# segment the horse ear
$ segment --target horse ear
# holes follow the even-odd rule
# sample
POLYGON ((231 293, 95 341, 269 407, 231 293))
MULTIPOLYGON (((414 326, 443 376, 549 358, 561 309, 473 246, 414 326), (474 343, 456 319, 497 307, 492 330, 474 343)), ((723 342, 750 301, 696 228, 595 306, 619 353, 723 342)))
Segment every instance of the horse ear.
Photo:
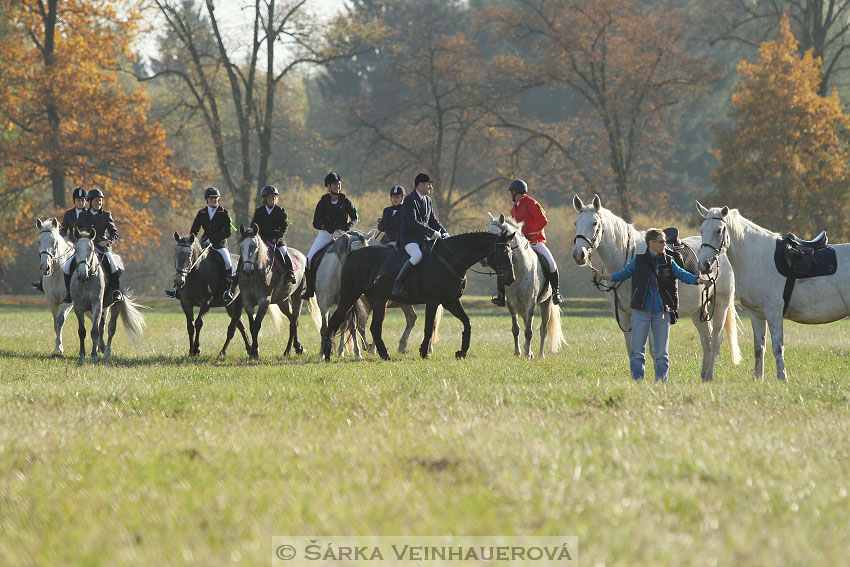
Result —
POLYGON ((196 240, 196 236, 194 233, 190 233, 190 244, 194 244, 194 243, 196 240))
POLYGON ((573 203, 574 209, 578 212, 580 213, 584 207, 584 205, 582 201, 578 195, 574 193, 573 203))
POLYGON ((598 194, 594 194, 594 197, 592 203, 596 211, 598 212, 602 209, 601 200, 598 194))
POLYGON ((40 218, 37 218, 36 221, 36 225, 37 229, 41 229, 43 223, 42 222, 40 218))
POLYGON ((489 222, 492 224, 494 222, 495 218, 488 210, 488 216, 489 222))
POLYGON ((78 239, 80 234, 80 230, 78 228, 74 228, 73 233, 75 239, 78 239))
POLYGON ((246 231, 244 225, 245 224, 240 224, 240 225, 239 229, 240 233, 243 237, 246 236, 246 231))
POLYGON ((696 202, 696 207, 699 214, 703 217, 707 217, 709 212, 707 208, 702 205, 697 199, 696 202))
POLYGON ((500 213, 499 220, 499 224, 504 224, 505 222, 505 217, 504 213, 500 213))
POLYGON ((725 217, 727 216, 729 212, 729 208, 728 206, 724 206, 721 211, 721 216, 725 217))
POLYGON ((376 229, 373 229, 364 235, 365 240, 370 240, 374 237, 377 232, 376 229))
POLYGON ((45 222, 47 222, 52 225, 52 226, 57 228, 59 227, 59 223, 58 219, 55 218, 57 217, 52 217, 45 222))
POLYGON ((178 232, 176 230, 173 234, 175 241, 179 243, 180 239, 180 236, 178 232))
POLYGON ((254 223, 251 226, 251 231, 252 235, 258 234, 259 233, 259 229, 258 224, 254 223))

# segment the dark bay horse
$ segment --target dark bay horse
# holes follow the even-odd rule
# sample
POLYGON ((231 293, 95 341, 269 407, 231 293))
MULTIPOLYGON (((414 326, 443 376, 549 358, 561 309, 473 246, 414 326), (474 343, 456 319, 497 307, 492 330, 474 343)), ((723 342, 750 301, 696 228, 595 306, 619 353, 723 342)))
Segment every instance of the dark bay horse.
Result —
POLYGON ((411 274, 408 281, 409 293, 403 296, 392 295, 395 273, 379 274, 383 262, 393 250, 383 247, 367 247, 350 253, 342 269, 339 305, 331 317, 326 331, 322 337, 322 356, 329 361, 332 338, 361 295, 365 295, 374 310, 370 329, 379 355, 386 361, 390 358, 382 338, 382 327, 388 300, 408 304, 426 304, 424 337, 420 347, 420 356, 427 358, 437 308, 440 304, 463 323, 461 350, 456 352, 456 359, 465 358, 470 345, 471 328, 469 318, 460 301, 466 282, 465 271, 494 251, 498 269, 511 270, 509 244, 513 235, 496 235, 486 232, 473 232, 438 240, 433 243, 432 252, 424 258, 411 274))
MULTIPOLYGON (((200 354, 199 339, 205 316, 210 308, 224 306, 230 318, 226 340, 218 355, 224 356, 236 329, 239 329, 245 344, 246 352, 250 354, 250 346, 247 334, 241 319, 242 300, 237 287, 235 291, 236 297, 229 305, 225 305, 222 296, 225 289, 222 261, 217 254, 210 254, 210 248, 202 249, 198 238, 192 234, 181 237, 178 232, 174 232, 174 237, 177 244, 174 254, 176 272, 174 282, 186 320, 190 348, 189 353, 191 357, 200 354), (199 307, 197 318, 194 318, 194 307, 199 307)), ((233 257, 234 266, 239 258, 233 257)))

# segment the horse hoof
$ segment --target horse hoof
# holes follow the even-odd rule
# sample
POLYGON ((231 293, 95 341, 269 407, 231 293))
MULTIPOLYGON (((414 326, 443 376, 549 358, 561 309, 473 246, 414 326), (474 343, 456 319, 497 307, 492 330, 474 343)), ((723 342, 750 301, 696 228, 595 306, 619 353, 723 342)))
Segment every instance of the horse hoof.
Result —
POLYGON ((455 356, 455 358, 459 360, 461 359, 465 359, 467 355, 467 353, 463 351, 456 351, 455 356))
POLYGON ((388 354, 384 355, 381 355, 382 360, 388 361, 392 359, 391 358, 388 354))
POLYGON ((51 353, 54 358, 63 356, 63 352, 61 351, 55 350, 51 353))
POLYGON ((295 346, 295 350, 296 354, 300 355, 303 354, 305 349, 304 348, 302 345, 299 344, 295 346))

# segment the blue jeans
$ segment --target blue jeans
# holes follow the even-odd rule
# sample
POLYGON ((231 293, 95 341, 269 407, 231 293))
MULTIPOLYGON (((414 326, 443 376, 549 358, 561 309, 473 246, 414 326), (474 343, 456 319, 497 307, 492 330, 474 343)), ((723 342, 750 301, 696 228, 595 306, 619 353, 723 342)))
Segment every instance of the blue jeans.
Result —
POLYGON ((645 349, 650 329, 652 333, 654 352, 654 364, 656 381, 666 382, 668 378, 669 364, 669 313, 663 312, 653 312, 634 309, 631 314, 632 342, 630 360, 630 370, 632 378, 637 381, 644 379, 645 364, 645 349))

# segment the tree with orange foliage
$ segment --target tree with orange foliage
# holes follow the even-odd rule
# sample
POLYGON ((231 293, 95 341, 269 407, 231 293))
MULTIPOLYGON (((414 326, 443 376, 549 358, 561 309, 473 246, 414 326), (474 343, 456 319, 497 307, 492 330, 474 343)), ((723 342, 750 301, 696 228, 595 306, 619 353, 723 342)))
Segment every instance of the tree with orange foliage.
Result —
POLYGON ((804 235, 828 228, 835 237, 849 237, 848 215, 850 211, 850 174, 849 117, 845 112, 836 92, 826 98, 819 95, 822 73, 822 60, 813 56, 811 49, 800 55, 787 18, 782 18, 780 39, 762 44, 758 63, 741 62, 737 68, 743 78, 732 98, 734 127, 717 132, 718 147, 715 153, 721 162, 711 177, 719 186, 719 197, 725 203, 743 210, 755 221, 778 231, 794 230, 804 235))
MULTIPOLYGON (((31 242, 33 219, 37 216, 58 215, 70 205, 69 191, 77 185, 102 188, 107 195, 106 206, 120 222, 121 252, 132 258, 161 232, 155 220, 154 203, 164 208, 176 206, 190 186, 187 176, 173 167, 163 128, 147 121, 148 98, 141 88, 131 92, 120 86, 116 72, 121 60, 133 57, 130 47, 138 27, 139 13, 114 0, 93 3, 86 0, 20 0, 8 14, 14 25, 0 40, 0 115, 5 133, 0 139, 1 198, 5 214, 0 219, 2 230, 19 242, 31 242)), ((10 255, 14 242, 0 242, 0 255, 10 255)))
POLYGON ((531 121, 501 113, 498 125, 523 133, 528 141, 536 139, 561 152, 578 180, 596 191, 596 171, 608 170, 600 187, 613 186, 618 198, 620 214, 631 221, 637 200, 633 185, 641 176, 653 202, 657 200, 655 179, 647 179, 654 153, 667 139, 668 110, 712 77, 703 58, 685 50, 686 35, 690 28, 687 16, 674 2, 646 2, 630 0, 517 0, 489 7, 487 17, 502 44, 509 40, 517 43, 516 55, 504 55, 496 61, 500 76, 511 82, 518 93, 541 87, 563 92, 564 111, 558 124, 531 121))

